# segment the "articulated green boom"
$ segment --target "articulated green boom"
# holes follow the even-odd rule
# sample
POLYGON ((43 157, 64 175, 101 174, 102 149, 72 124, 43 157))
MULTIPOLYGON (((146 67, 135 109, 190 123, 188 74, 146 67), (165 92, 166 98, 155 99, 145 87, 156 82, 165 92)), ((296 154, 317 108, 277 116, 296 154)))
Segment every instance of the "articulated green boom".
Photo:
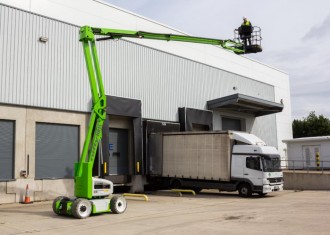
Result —
POLYGON ((75 196, 90 199, 92 198, 92 170, 97 150, 102 138, 102 129, 104 121, 106 117, 106 98, 98 59, 97 50, 95 45, 94 34, 92 33, 87 35, 83 34, 88 27, 81 28, 80 40, 83 44, 83 48, 85 57, 88 74, 92 96, 92 101, 93 105, 87 133, 83 148, 82 154, 79 163, 76 163, 75 168, 75 196))
POLYGON ((234 52, 237 54, 245 54, 246 52, 244 51, 243 44, 234 41, 229 39, 227 40, 198 37, 182 35, 170 34, 155 33, 140 31, 136 31, 115 29, 99 28, 95 28, 87 26, 83 26, 80 31, 80 40, 95 40, 93 35, 107 36, 96 39, 98 41, 110 39, 131 38, 150 39, 154 40, 173 41, 177 41, 194 43, 205 44, 218 45, 226 49, 234 52))

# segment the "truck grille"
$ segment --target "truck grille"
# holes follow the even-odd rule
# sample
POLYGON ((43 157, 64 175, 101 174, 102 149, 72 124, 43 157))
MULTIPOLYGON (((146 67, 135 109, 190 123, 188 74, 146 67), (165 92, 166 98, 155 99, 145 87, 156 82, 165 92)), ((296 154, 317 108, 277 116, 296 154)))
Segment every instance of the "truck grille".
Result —
POLYGON ((281 183, 283 181, 283 177, 279 177, 277 178, 268 178, 266 179, 270 181, 270 183, 281 183))

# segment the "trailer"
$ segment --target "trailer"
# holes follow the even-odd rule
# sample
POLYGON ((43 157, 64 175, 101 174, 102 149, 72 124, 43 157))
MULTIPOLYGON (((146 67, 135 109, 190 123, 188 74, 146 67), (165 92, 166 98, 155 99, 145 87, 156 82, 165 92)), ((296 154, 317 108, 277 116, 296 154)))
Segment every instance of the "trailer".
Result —
POLYGON ((262 195, 276 191, 283 191, 283 174, 281 170, 280 156, 276 148, 271 146, 267 146, 261 139, 252 134, 242 132, 230 131, 212 131, 210 132, 183 132, 161 133, 151 134, 149 138, 149 175, 151 184, 157 185, 167 188, 189 188, 198 191, 205 189, 218 189, 221 191, 238 191, 241 196, 247 197, 255 193, 262 195))

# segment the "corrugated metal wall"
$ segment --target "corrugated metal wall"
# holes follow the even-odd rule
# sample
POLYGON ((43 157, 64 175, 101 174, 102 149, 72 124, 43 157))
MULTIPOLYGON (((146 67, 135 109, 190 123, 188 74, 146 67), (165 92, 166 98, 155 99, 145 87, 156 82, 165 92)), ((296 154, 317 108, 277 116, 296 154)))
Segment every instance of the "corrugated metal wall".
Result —
POLYGON ((276 147, 278 146, 277 137, 276 120, 276 116, 274 115, 269 115, 265 116, 259 117, 255 119, 252 127, 251 132, 261 138, 267 145, 276 147))
POLYGON ((86 105, 89 101, 89 87, 85 67, 83 53, 79 39, 78 28, 74 26, 4 6, 0 5, 0 102, 5 103, 62 109, 75 110, 89 110, 86 105), (40 36, 45 36, 50 39, 47 43, 38 42, 40 36))
POLYGON ((142 100, 142 116, 162 120, 169 120, 173 121, 178 120, 177 113, 177 107, 188 107, 200 109, 205 109, 207 101, 213 99, 229 95, 236 93, 240 93, 272 101, 274 100, 274 88, 269 85, 196 62, 166 53, 145 47, 140 46, 130 42, 121 40, 119 41, 103 41, 98 44, 99 53, 105 86, 108 93, 113 95, 138 99, 142 100), (239 88, 235 91, 233 87, 239 88))
MULTIPOLYGON (((0 103, 15 104, 68 110, 85 111, 90 111, 90 92, 81 43, 79 41, 79 28, 75 26, 1 5, 0 6, 0 103), (45 36, 49 38, 47 43, 38 42, 39 36, 45 36)), ((186 107, 201 109, 206 108, 206 101, 236 93, 240 93, 268 100, 274 101, 274 87, 270 85, 250 79, 199 63, 123 40, 98 42, 98 47, 106 94, 142 100, 142 116, 148 118, 173 121, 177 121, 177 107, 186 107), (234 85, 239 90, 233 90, 234 85)))

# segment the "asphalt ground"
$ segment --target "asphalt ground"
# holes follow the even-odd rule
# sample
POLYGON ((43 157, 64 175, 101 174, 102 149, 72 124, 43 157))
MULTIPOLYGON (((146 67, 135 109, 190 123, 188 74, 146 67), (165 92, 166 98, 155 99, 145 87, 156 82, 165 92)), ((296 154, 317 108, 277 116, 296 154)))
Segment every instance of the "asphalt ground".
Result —
POLYGON ((221 193, 210 190, 204 190, 195 196, 186 193, 181 197, 171 192, 160 192, 147 194, 149 201, 145 201, 141 198, 127 197, 128 208, 124 214, 104 214, 91 216, 86 219, 76 219, 72 217, 58 216, 52 212, 52 201, 36 202, 32 204, 6 204, 0 205, 0 235, 15 234, 71 234, 87 235, 102 234, 193 234, 261 234, 265 235, 272 234, 318 234, 330 234, 330 191, 288 191, 278 192, 264 197, 254 196, 250 198, 241 198, 235 193, 221 193))

